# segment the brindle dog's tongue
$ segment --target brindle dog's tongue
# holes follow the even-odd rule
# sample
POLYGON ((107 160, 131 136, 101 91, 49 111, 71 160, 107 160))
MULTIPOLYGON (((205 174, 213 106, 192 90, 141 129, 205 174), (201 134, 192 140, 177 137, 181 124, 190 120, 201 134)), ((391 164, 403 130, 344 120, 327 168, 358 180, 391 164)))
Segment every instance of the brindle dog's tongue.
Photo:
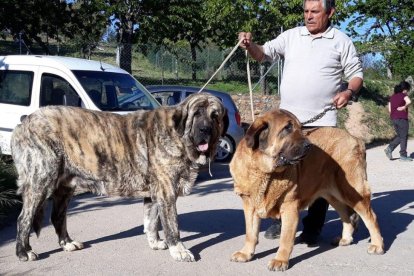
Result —
POLYGON ((197 146, 197 148, 200 152, 204 152, 208 150, 208 143, 203 143, 205 144, 201 144, 197 146))

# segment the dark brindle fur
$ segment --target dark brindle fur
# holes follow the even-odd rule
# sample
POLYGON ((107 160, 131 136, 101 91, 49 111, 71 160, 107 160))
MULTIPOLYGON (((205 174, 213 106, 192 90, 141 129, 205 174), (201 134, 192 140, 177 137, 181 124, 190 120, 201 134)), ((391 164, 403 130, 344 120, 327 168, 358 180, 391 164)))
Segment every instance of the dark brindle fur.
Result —
POLYGON ((66 216, 68 205, 76 186, 101 194, 129 197, 144 197, 144 229, 151 249, 169 249, 173 259, 180 261, 195 261, 192 253, 184 247, 180 239, 177 221, 176 196, 189 194, 194 183, 200 166, 207 163, 207 159, 214 157, 219 137, 225 133, 228 125, 227 112, 218 98, 201 92, 189 97, 180 105, 162 108, 152 111, 138 111, 125 116, 70 107, 55 106, 43 108, 29 116, 15 129, 12 139, 12 155, 19 175, 18 184, 23 201, 23 209, 18 219, 17 228, 16 255, 23 261, 37 259, 37 254, 33 252, 29 243, 29 236, 31 228, 39 235, 43 213, 43 206, 47 198, 51 197, 53 201, 51 220, 57 232, 60 246, 67 252, 83 248, 83 244, 71 239, 67 233, 66 216), (166 240, 160 240, 158 232, 159 218, 161 220, 166 240))

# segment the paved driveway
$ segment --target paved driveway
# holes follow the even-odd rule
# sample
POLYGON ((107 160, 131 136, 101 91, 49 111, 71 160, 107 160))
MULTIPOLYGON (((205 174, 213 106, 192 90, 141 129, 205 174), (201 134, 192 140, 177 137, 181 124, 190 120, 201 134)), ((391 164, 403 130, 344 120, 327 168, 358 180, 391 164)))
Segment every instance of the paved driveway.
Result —
MULTIPOLYGON (((183 241, 196 257, 197 261, 193 263, 181 263, 173 261, 168 251, 153 251, 148 246, 143 231, 142 200, 99 197, 87 194, 78 196, 72 201, 68 218, 68 229, 71 237, 84 242, 86 246, 84 250, 73 252, 64 252, 59 248, 53 227, 46 221, 39 239, 33 234, 31 238, 31 244, 35 251, 40 254, 40 261, 20 263, 14 254, 16 229, 15 223, 0 230, 0 275, 17 275, 21 274, 40 275, 227 275, 273 275, 279 272, 269 272, 266 267, 268 261, 273 257, 278 246, 278 240, 271 241, 263 238, 263 233, 269 224, 269 220, 263 221, 255 258, 249 263, 234 263, 229 261, 232 252, 241 248, 244 238, 244 219, 240 200, 233 192, 233 183, 230 177, 227 164, 214 164, 213 169, 214 179, 210 178, 206 172, 202 172, 192 195, 178 199, 179 222, 183 241)), ((336 213, 331 208, 328 212, 326 225, 323 230, 320 246, 315 248, 309 248, 302 244, 295 245, 290 263, 290 268, 284 275, 414 275, 414 227, 412 223, 414 214, 414 162, 406 163, 396 160, 390 161, 384 156, 383 147, 370 148, 367 152, 369 182, 373 193, 373 207, 378 216, 385 242, 387 254, 380 256, 371 256, 366 253, 369 237, 366 227, 362 225, 356 234, 354 243, 347 247, 331 247, 330 240, 340 233, 341 226, 336 213)), ((408 149, 414 150, 414 141, 410 141, 408 149)))

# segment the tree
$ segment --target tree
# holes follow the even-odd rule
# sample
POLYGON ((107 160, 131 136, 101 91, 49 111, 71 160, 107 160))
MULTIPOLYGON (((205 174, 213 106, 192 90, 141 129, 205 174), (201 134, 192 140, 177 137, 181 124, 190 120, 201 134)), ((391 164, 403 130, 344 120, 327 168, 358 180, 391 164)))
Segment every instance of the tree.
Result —
POLYGON ((132 44, 137 42, 138 38, 138 34, 141 30, 140 26, 147 18, 151 18, 158 15, 161 15, 165 9, 168 9, 170 0, 104 0, 108 6, 108 13, 115 28, 117 34, 118 52, 117 54, 118 58, 119 66, 126 71, 131 72, 132 52, 132 44))
MULTIPOLYGON (((237 40, 237 34, 241 31, 247 31, 252 32, 255 41, 262 44, 266 41, 273 39, 283 31, 303 24, 303 0, 281 1, 253 0, 209 0, 205 2, 207 6, 205 15, 208 21, 210 27, 214 32, 213 40, 220 45, 227 47, 233 46, 237 40)), ((338 22, 344 19, 346 15, 343 10, 344 0, 336 1, 337 11, 334 19, 334 23, 338 22)))
POLYGON ((71 4, 67 4, 65 1, 53 0, 31 0, 25 1, 7 0, 3 0, 1 5, 0 30, 7 29, 15 39, 24 39, 24 42, 27 46, 30 52, 35 41, 46 55, 50 53, 49 44, 49 39, 60 41, 62 36, 67 36, 71 37, 71 33, 65 28, 67 22, 70 22, 71 16, 71 4))
POLYGON ((109 23, 109 17, 107 12, 108 8, 103 0, 79 0, 73 4, 73 13, 71 22, 68 27, 73 35, 73 38, 70 42, 80 49, 81 53, 84 58, 90 58, 91 53, 97 46, 106 30, 109 23))
POLYGON ((187 41, 191 55, 192 79, 196 81, 197 63, 197 50, 202 49, 203 45, 211 36, 211 28, 208 24, 205 15, 205 3, 209 1, 197 0, 174 0, 176 1, 171 1, 169 7, 164 9, 164 13, 158 16, 148 17, 144 20, 140 26, 140 39, 141 43, 145 43, 149 40, 155 44, 162 45, 174 53, 174 44, 181 41, 187 41))
POLYGON ((347 28, 352 37, 360 38, 363 43, 362 47, 366 53, 373 52, 379 52, 385 57, 387 65, 392 73, 397 74, 403 77, 414 74, 414 57, 413 53, 414 43, 414 16, 412 10, 414 4, 414 0, 355 0, 349 2, 348 10, 350 14, 354 15, 347 28), (363 27, 367 31, 360 31, 363 27))
POLYGON ((106 13, 106 9, 103 0, 86 0, 72 1, 69 5, 66 1, 56 0, 35 0, 27 1, 5 0, 1 5, 0 30, 6 29, 17 41, 23 42, 27 47, 29 52, 34 53, 34 43, 40 46, 43 54, 52 54, 50 41, 59 43, 69 38, 70 42, 80 48, 83 56, 89 55, 100 40, 108 21, 106 13))

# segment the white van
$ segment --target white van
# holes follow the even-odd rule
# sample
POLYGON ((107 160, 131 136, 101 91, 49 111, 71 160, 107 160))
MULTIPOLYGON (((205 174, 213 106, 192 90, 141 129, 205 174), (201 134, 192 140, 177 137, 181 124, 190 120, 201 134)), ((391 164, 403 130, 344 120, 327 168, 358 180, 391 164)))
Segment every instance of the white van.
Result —
POLYGON ((76 106, 94 110, 99 110, 120 113, 124 113, 142 109, 153 109, 160 106, 143 85, 141 84, 128 73, 120 68, 101 62, 75 58, 54 56, 17 55, 13 56, 0 56, 0 146, 1 154, 10 155, 10 140, 13 129, 28 115, 43 106, 52 105, 59 105, 76 106), (143 95, 137 100, 136 94, 143 95), (132 96, 134 100, 128 101, 132 96))

